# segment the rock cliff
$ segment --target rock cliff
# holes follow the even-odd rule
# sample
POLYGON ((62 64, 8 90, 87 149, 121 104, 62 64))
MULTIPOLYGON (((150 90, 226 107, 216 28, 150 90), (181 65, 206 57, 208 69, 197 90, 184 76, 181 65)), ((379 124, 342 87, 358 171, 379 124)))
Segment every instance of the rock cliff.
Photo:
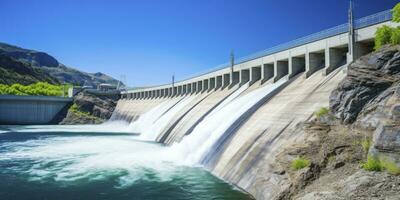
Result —
POLYGON ((104 122, 110 118, 119 98, 118 94, 94 94, 87 91, 82 91, 75 96, 72 106, 70 107, 66 116, 61 122, 60 124, 98 124, 104 122))
POLYGON ((330 99, 330 108, 333 114, 341 121, 346 124, 350 124, 355 122, 359 125, 365 127, 370 127, 375 128, 380 121, 392 118, 394 113, 386 113, 390 110, 385 110, 385 106, 390 98, 394 95, 395 91, 399 86, 400 80, 400 57, 399 46, 387 46, 376 52, 372 53, 357 60, 349 66, 347 78, 332 92, 330 99))

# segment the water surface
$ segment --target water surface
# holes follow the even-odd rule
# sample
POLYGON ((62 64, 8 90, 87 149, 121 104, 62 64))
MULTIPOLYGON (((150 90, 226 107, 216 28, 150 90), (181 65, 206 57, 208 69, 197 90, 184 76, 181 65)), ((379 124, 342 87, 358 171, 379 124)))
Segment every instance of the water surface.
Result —
POLYGON ((9 127, 1 126, 0 134, 0 199, 11 199, 15 200, 24 199, 113 199, 117 200, 122 199, 178 199, 250 199, 250 197, 214 176, 200 167, 182 165, 176 160, 166 154, 165 147, 156 143, 140 140, 138 136, 126 133, 118 133, 114 127, 84 126, 15 126, 9 127))

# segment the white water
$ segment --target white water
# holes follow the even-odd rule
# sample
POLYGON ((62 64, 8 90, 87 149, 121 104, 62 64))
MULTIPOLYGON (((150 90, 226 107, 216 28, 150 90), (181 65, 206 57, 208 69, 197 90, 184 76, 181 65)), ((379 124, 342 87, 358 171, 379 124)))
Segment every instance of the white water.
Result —
POLYGON ((71 132, 90 133, 88 132, 95 133, 131 133, 129 127, 129 123, 124 121, 109 121, 102 124, 94 125, 59 125, 55 126, 43 125, 16 126, 8 126, 4 125, 0 127, 1 128, 0 133, 15 132, 19 132, 23 133, 30 132, 71 132))
MULTIPOLYGON (((108 135, 102 136, 92 136, 88 135, 76 136, 71 137, 60 134, 60 136, 42 136, 36 139, 18 142, 8 142, 0 143, 0 148, 3 150, 0 154, 0 161, 31 160, 35 161, 33 165, 26 171, 32 181, 39 181, 51 178, 57 181, 67 182, 84 179, 95 180, 102 180, 114 175, 119 175, 119 178, 117 187, 123 187, 128 186, 140 179, 155 178, 161 181, 168 181, 174 173, 176 175, 176 166, 163 155, 164 147, 157 144, 140 141, 136 140, 137 136, 112 136, 108 135), (155 172, 152 176, 157 177, 148 177, 144 170, 155 172)), ((85 129, 85 126, 81 126, 81 130, 85 129)), ((41 129, 47 131, 49 128, 41 129)))
POLYGON ((119 179, 119 185, 123 187, 143 178, 143 168, 152 169, 160 173, 157 173, 158 179, 168 179, 177 165, 197 165, 232 123, 251 107, 264 97, 286 82, 282 79, 276 83, 267 85, 242 96, 240 96, 249 86, 243 85, 222 102, 200 123, 196 126, 192 133, 184 138, 180 143, 176 143, 169 147, 164 147, 149 143, 136 141, 145 139, 154 140, 176 115, 193 100, 195 96, 184 97, 179 103, 175 104, 177 100, 167 101, 152 109, 133 124, 129 125, 123 122, 108 122, 101 125, 30 126, 6 128, 10 131, 17 132, 103 132, 114 133, 128 132, 134 130, 142 132, 140 136, 113 136, 112 138, 105 136, 92 137, 88 136, 62 137, 48 137, 20 142, 3 143, 0 148, 11 149, 6 153, 0 154, 0 160, 24 159, 37 160, 38 165, 34 165, 29 171, 30 176, 36 179, 44 179, 50 177, 60 181, 68 181, 85 178, 103 179, 102 174, 97 172, 106 171, 112 173, 127 173, 119 179), (48 163, 48 167, 42 168, 48 163))
POLYGON ((249 83, 246 83, 239 88, 230 95, 219 104, 210 114, 211 115, 217 112, 228 104, 236 98, 241 94, 249 87, 249 83))
POLYGON ((137 120, 131 123, 129 127, 129 130, 135 133, 143 133, 140 135, 144 136, 147 131, 147 129, 153 125, 157 119, 158 119, 180 99, 171 99, 161 103, 147 112, 139 116, 138 120, 137 120))
MULTIPOLYGON (((144 140, 153 141, 155 141, 158 135, 162 132, 175 116, 178 112, 179 112, 191 102, 195 97, 196 96, 189 96, 185 97, 179 102, 171 108, 165 113, 161 111, 162 110, 166 111, 166 106, 157 107, 149 112, 153 113, 157 113, 158 117, 146 117, 147 119, 140 122, 141 124, 135 125, 142 127, 140 134, 140 138, 144 140), (162 116, 158 115, 163 113, 164 113, 162 116), (156 121, 151 121, 154 120, 156 121)), ((145 115, 147 116, 147 112, 145 115)))
MULTIPOLYGON (((168 150, 168 155, 173 157, 172 160, 180 161, 188 165, 197 165, 227 129, 243 114, 264 97, 286 82, 286 79, 282 78, 281 80, 273 84, 270 84, 255 90, 245 95, 236 98, 226 99, 227 103, 221 103, 221 107, 217 109, 205 118, 202 122, 197 125, 190 135, 186 136, 180 143, 174 143, 168 150)), ((246 89, 241 88, 236 95, 237 96, 246 89)))

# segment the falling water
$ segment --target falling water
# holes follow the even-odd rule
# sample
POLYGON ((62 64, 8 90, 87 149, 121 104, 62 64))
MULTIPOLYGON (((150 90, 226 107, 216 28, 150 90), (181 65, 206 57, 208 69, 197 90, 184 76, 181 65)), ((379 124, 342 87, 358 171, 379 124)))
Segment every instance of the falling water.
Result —
POLYGON ((143 120, 138 119, 138 123, 134 122, 132 126, 141 127, 140 134, 140 138, 144 140, 154 141, 157 137, 166 127, 178 112, 182 110, 186 106, 196 97, 194 96, 187 96, 171 107, 170 104, 159 106, 151 110, 149 114, 145 113, 143 120))
POLYGON ((131 132, 138 133, 142 133, 142 137, 146 131, 147 128, 152 126, 155 122, 157 120, 166 112, 173 106, 174 106, 176 102, 180 100, 181 99, 175 98, 177 99, 170 99, 161 103, 147 112, 139 116, 138 120, 137 120, 131 123, 129 128, 131 132))
POLYGON ((281 80, 273 84, 269 84, 246 94, 242 96, 236 97, 246 89, 242 86, 232 98, 225 100, 228 102, 221 103, 221 107, 217 109, 205 118, 202 122, 197 125, 191 134, 187 136, 179 143, 174 144, 166 151, 169 151, 169 155, 175 157, 174 160, 180 160, 189 165, 198 164, 203 159, 213 146, 229 127, 233 123, 244 113, 259 101, 271 93, 285 83, 286 79, 282 78, 281 80))

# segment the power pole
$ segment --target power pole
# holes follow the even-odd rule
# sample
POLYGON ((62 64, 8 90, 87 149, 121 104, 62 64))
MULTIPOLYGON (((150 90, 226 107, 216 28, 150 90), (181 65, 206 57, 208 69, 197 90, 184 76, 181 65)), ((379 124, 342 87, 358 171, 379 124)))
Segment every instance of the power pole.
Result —
POLYGON ((350 59, 349 57, 348 64, 356 59, 356 54, 354 46, 355 46, 355 41, 354 24, 353 7, 353 1, 351 0, 348 2, 350 3, 348 13, 348 19, 349 31, 348 35, 349 39, 348 44, 348 48, 350 59))
POLYGON ((175 78, 173 73, 172 78, 172 87, 174 87, 175 78))
POLYGON ((117 90, 120 90, 121 88, 124 89, 124 87, 126 76, 121 74, 117 84, 117 90))
POLYGON ((234 71, 234 52, 232 48, 230 55, 230 61, 231 73, 235 72, 234 71))

